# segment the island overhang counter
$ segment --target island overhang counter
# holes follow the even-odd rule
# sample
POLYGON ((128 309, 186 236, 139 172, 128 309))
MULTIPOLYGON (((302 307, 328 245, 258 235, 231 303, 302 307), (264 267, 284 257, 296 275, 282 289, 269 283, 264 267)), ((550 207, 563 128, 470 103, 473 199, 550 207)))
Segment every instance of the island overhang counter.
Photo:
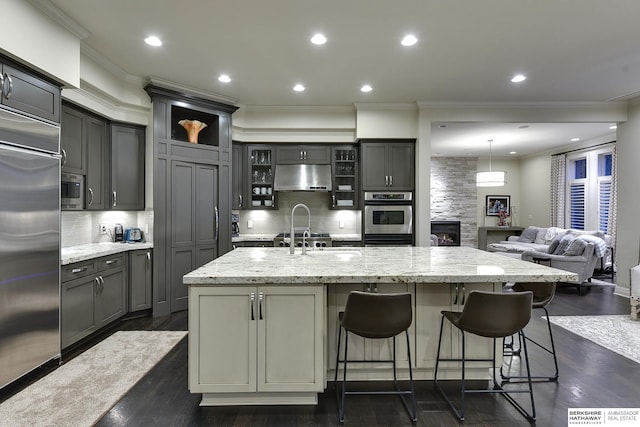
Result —
MULTIPOLYGON (((416 379, 433 379, 441 310, 461 310, 466 296, 472 290, 500 291, 505 282, 576 282, 576 274, 467 247, 362 247, 311 250, 303 256, 298 248, 292 256, 287 248, 238 248, 183 276, 183 281, 189 288, 189 388, 192 393, 202 393, 201 405, 266 404, 312 404, 317 402, 317 394, 327 387, 327 378, 332 378, 335 362, 337 318, 352 290, 379 292, 411 292, 413 299, 413 323, 410 330, 412 362, 416 379)), ((362 360, 388 359, 392 353, 391 340, 364 340, 354 337, 350 342, 350 358, 362 360)), ((389 365, 371 362, 354 364, 350 372, 350 379, 367 380, 390 379, 389 365)), ((490 340, 473 337, 467 346, 477 358, 489 356, 492 349, 490 340)), ((447 328, 442 352, 452 357, 459 354, 458 334, 447 328)), ((488 379, 487 365, 468 364, 467 378, 488 379)), ((405 345, 397 345, 400 376, 409 368, 405 345)), ((442 371, 444 377, 456 378, 460 375, 457 363, 450 362, 442 371)))

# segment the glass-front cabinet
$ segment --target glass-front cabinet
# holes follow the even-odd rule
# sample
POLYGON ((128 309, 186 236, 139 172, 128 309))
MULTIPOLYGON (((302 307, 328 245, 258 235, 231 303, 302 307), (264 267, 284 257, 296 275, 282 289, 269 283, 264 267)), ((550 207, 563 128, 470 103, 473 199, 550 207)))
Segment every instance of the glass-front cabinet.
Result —
POLYGON ((249 165, 248 172, 250 175, 248 179, 250 183, 250 203, 246 208, 253 209, 274 209, 276 206, 276 199, 273 184, 275 168, 275 154, 272 146, 249 146, 249 165))
POLYGON ((340 145, 332 148, 333 189, 331 203, 332 209, 358 209, 358 152, 356 146, 350 145, 340 145))

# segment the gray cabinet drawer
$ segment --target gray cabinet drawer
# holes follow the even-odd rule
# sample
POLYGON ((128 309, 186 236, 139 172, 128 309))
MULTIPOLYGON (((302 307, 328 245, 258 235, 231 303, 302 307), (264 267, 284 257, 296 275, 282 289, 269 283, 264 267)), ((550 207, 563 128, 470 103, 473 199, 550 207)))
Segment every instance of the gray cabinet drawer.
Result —
POLYGON ((125 257, 126 253, 122 253, 116 255, 99 258, 98 263, 98 267, 99 271, 103 271, 107 269, 123 266, 125 261, 125 257))
POLYGON ((64 282, 96 273, 97 271, 97 260, 90 260, 71 264, 62 267, 61 272, 61 281, 64 282))

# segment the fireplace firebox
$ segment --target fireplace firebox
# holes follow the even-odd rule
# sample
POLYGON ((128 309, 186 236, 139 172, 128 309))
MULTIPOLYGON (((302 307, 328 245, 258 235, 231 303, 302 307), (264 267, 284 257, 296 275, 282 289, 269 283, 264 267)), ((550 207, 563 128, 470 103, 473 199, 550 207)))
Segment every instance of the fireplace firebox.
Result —
POLYGON ((431 221, 431 234, 437 235, 438 241, 438 246, 461 246, 461 233, 460 229, 461 225, 460 221, 431 221))

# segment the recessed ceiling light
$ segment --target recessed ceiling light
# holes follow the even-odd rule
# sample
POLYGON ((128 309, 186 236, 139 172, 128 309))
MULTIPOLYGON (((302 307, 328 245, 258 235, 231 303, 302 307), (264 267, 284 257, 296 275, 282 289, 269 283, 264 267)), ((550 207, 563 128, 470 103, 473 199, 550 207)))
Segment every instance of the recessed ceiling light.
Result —
POLYGON ((218 78, 219 81, 225 83, 227 83, 231 82, 231 78, 227 75, 225 74, 221 74, 218 78))
POLYGON ((156 36, 149 36, 144 39, 145 43, 146 43, 151 46, 157 47, 162 45, 162 41, 156 36))
POLYGON ((612 130, 613 130, 617 129, 617 125, 615 123, 614 125, 612 125, 608 128, 612 130))
POLYGON ((321 45, 325 44, 327 40, 325 36, 323 34, 319 33, 316 33, 310 40, 311 42, 316 45, 321 45))
POLYGON ((296 84, 293 88, 294 91, 301 92, 305 90, 305 86, 301 84, 296 84))
POLYGON ((408 34, 401 40, 401 44, 404 46, 412 46, 416 44, 418 40, 413 34, 408 34))
POLYGON ((362 91, 360 92, 366 92, 364 93, 371 92, 373 90, 372 86, 366 84, 362 86, 360 90, 362 91))
POLYGON ((515 151, 510 151, 509 153, 510 155, 514 155, 518 153, 515 151))
POLYGON ((580 138, 572 138, 571 141, 574 142, 580 141, 580 138))
POLYGON ((522 82, 526 80, 527 77, 526 76, 521 74, 517 74, 512 77, 511 82, 516 83, 522 82))
POLYGON ((445 128, 448 126, 445 124, 441 124, 437 126, 440 128, 445 128))

